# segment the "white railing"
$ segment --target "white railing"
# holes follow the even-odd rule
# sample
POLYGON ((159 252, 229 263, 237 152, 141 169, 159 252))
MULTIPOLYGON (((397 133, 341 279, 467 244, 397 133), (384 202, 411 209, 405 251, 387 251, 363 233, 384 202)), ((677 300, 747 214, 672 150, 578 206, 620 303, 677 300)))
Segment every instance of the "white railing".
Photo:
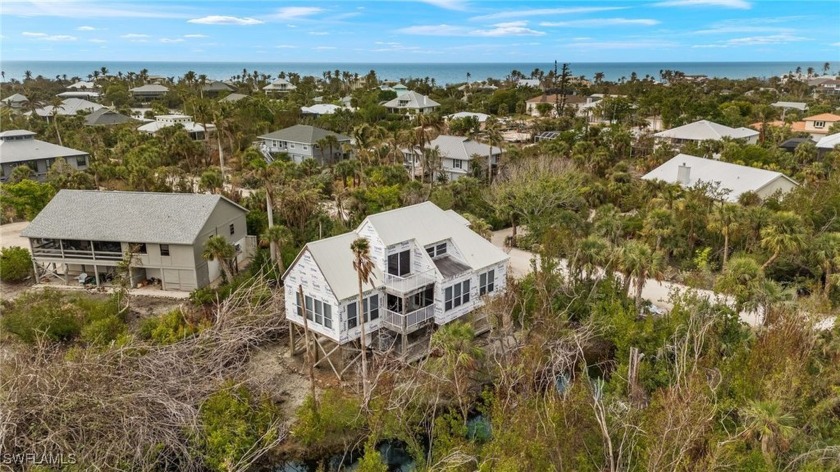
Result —
POLYGON ((393 329, 402 332, 411 332, 428 320, 434 318, 434 305, 430 305, 406 314, 397 313, 390 310, 384 310, 384 315, 383 319, 384 323, 393 329))
POLYGON ((390 274, 385 274, 385 284, 386 288, 404 294, 424 287, 435 282, 436 280, 434 270, 427 270, 427 271, 401 276, 390 274))

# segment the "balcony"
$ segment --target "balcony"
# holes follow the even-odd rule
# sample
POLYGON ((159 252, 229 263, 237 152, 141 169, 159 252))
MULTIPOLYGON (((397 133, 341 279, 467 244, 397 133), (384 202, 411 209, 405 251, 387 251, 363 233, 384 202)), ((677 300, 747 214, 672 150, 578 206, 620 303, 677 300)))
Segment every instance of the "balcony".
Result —
POLYGON ((427 270, 427 271, 401 276, 390 274, 385 274, 385 289, 391 292, 402 295, 421 289, 428 285, 436 282, 436 279, 434 270, 427 270))
POLYGON ((55 259, 67 259, 91 261, 110 261, 114 262, 121 261, 123 257, 120 243, 116 242, 52 240, 34 240, 32 246, 32 251, 33 257, 37 257, 55 259))
POLYGON ((385 309, 382 321, 385 327, 395 331, 407 334, 417 330, 426 321, 434 318, 434 305, 430 305, 406 314, 402 314, 385 309))

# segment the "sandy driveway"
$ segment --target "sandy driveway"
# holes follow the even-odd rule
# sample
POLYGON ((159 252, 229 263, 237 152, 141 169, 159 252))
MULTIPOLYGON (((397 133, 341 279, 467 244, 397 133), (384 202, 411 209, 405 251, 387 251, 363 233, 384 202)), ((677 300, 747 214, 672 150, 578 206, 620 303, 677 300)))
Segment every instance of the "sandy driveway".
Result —
POLYGON ((29 242, 27 238, 20 237, 20 233, 30 222, 18 222, 2 225, 0 225, 0 247, 6 247, 17 246, 29 249, 29 242))

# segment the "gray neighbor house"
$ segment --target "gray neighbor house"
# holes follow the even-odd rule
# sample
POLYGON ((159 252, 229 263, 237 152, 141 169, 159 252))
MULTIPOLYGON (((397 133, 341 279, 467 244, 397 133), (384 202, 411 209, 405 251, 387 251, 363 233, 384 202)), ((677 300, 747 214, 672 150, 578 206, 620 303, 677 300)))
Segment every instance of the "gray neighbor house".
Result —
POLYGON ((349 158, 348 154, 342 149, 342 145, 351 143, 351 138, 331 131, 307 125, 297 125, 259 136, 261 150, 272 154, 285 153, 296 163, 300 163, 305 159, 312 158, 323 164, 349 158), (334 136, 337 143, 332 149, 320 146, 319 142, 328 136, 334 136))
POLYGON ((60 277, 67 283, 83 274, 94 277, 97 285, 110 279, 127 252, 134 252, 131 274, 131 287, 150 279, 159 281, 163 290, 189 291, 208 285, 222 275, 219 262, 203 260, 202 253, 206 242, 211 236, 220 235, 237 248, 237 264, 248 260, 256 246, 256 238, 246 234, 246 209, 219 195, 202 194, 61 190, 20 234, 29 239, 34 263, 39 273, 60 277))
POLYGON ((6 182, 15 167, 22 165, 30 167, 35 178, 42 181, 57 158, 63 158, 68 165, 78 170, 88 169, 89 161, 89 153, 34 139, 36 133, 26 130, 10 130, 0 132, 0 182, 6 182))

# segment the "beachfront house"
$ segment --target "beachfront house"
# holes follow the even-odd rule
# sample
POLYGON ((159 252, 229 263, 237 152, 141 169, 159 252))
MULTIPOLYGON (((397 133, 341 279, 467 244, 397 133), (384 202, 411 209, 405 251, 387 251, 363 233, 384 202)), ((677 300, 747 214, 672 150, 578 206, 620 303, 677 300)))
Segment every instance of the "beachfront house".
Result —
POLYGON ((291 324, 302 327, 305 313, 310 331, 323 340, 339 346, 357 342, 361 335, 360 324, 364 321, 368 346, 384 349, 394 348, 399 355, 412 359, 427 352, 429 332, 435 327, 463 318, 484 304, 485 298, 505 292, 508 255, 470 229, 466 220, 452 211, 445 211, 430 202, 415 205, 368 216, 354 231, 333 237, 308 243, 283 275, 286 315, 291 324), (350 244, 358 238, 367 238, 370 248, 370 257, 374 265, 372 283, 363 285, 363 306, 358 305, 358 278, 353 266, 354 257, 350 244))
POLYGON ((397 97, 382 105, 391 113, 410 114, 426 114, 434 112, 440 105, 439 103, 426 96, 413 91, 398 92, 397 97))
POLYGON ((286 153, 295 163, 300 163, 304 160, 312 158, 323 164, 349 158, 349 153, 343 148, 351 142, 351 138, 331 131, 307 125, 295 125, 290 127, 259 136, 260 146, 263 153, 275 154, 286 153), (330 136, 334 138, 332 149, 327 142, 330 136))
POLYGON ((291 83, 287 80, 283 78, 278 78, 270 84, 266 85, 261 89, 267 94, 284 94, 296 90, 296 86, 291 83))
POLYGON ((61 190, 20 234, 28 239, 37 273, 62 279, 67 283, 87 282, 102 285, 112 279, 126 253, 132 253, 131 286, 159 283, 163 290, 190 291, 210 284, 222 275, 220 262, 203 260, 202 253, 206 242, 211 236, 219 235, 235 246, 237 264, 245 264, 256 246, 256 238, 246 234, 246 209, 219 195, 202 194, 61 190))
POLYGON ((706 120, 702 120, 656 133, 653 136, 662 141, 667 142, 678 148, 684 144, 692 142, 697 143, 709 140, 720 141, 726 138, 737 140, 749 144, 756 144, 759 136, 759 132, 755 130, 743 127, 739 128, 733 128, 706 120))
POLYGON ((782 173, 705 158, 684 154, 679 154, 643 176, 644 180, 658 180, 688 188, 705 185, 709 185, 712 193, 719 191, 725 192, 724 199, 731 202, 737 202, 742 194, 749 192, 756 193, 762 200, 777 194, 784 194, 797 187, 798 183, 782 173))
POLYGON ((80 170, 88 169, 90 155, 86 152, 81 151, 35 139, 36 133, 26 130, 7 130, 0 133, 0 182, 6 182, 15 167, 25 165, 30 168, 35 179, 43 181, 56 159, 61 158, 72 168, 80 170))

